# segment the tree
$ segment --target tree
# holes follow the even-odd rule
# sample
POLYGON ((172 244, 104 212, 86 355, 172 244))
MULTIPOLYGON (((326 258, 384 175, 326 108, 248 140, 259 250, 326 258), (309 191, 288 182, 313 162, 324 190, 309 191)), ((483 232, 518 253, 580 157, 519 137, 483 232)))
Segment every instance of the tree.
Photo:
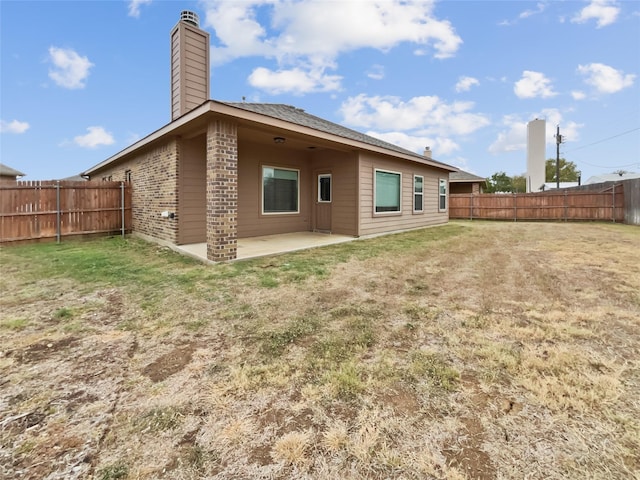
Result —
POLYGON ((505 172, 497 172, 492 175, 487 181, 486 193, 492 193, 501 192, 501 193, 513 191, 513 183, 512 178, 508 176, 505 172))
MULTIPOLYGON (((575 163, 568 161, 563 158, 559 158, 560 174, 560 182, 577 182, 580 174, 575 163)), ((550 158, 545 161, 545 182, 556 182, 556 159, 550 158)))
POLYGON ((522 175, 515 175, 512 179, 512 188, 514 193, 526 193, 526 177, 523 173, 522 175))

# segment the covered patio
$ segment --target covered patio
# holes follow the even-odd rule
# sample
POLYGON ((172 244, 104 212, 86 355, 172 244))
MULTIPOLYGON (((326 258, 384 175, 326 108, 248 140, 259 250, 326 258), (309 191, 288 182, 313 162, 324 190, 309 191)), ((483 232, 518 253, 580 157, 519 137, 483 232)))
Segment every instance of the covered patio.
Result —
MULTIPOLYGON (((357 240, 357 237, 308 231, 291 233, 243 238, 237 240, 237 255, 236 260, 243 260, 301 250, 357 240)), ((207 261, 207 243, 198 243, 172 246, 176 251, 200 260, 207 261)))

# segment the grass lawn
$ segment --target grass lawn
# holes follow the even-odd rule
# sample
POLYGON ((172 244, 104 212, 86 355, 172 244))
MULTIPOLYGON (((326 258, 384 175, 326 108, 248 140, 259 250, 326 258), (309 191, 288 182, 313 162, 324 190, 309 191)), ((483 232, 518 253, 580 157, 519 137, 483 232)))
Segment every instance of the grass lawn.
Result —
POLYGON ((521 223, 465 222, 266 258, 209 266, 136 239, 109 238, 82 242, 3 247, 0 252, 0 478, 23 479, 276 479, 535 479, 640 479, 640 227, 611 224, 521 223))

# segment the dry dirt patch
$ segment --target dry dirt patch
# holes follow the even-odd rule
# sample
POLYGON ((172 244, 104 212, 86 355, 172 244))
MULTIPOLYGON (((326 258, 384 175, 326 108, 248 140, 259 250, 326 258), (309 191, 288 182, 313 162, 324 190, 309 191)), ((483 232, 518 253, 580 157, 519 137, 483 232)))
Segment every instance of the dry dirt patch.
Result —
POLYGON ((145 367, 142 372, 146 376, 150 378, 152 382, 159 382, 182 370, 186 365, 190 363, 192 356, 197 346, 191 344, 173 349, 169 352, 161 356, 145 367))

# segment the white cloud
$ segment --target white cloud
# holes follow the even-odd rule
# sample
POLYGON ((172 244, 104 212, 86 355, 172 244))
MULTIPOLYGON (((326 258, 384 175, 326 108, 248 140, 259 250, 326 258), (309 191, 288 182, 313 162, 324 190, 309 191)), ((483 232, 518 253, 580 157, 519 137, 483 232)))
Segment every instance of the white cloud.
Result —
POLYGON ((538 2, 535 10, 532 9, 526 10, 520 13, 519 18, 522 19, 541 13, 546 9, 546 4, 541 2, 538 2))
POLYGON ((4 120, 0 120, 0 133, 4 133, 21 134, 26 132, 30 127, 29 123, 19 121, 14 119, 10 123, 4 120))
POLYGON ((544 98, 548 98, 556 95, 551 86, 551 82, 543 73, 525 70, 521 79, 514 84, 514 93, 520 98, 534 98, 539 97, 544 98))
POLYGON ((49 60, 53 64, 53 68, 49 70, 49 77, 59 86, 70 89, 77 89, 84 88, 86 84, 86 80, 89 74, 90 69, 93 65, 86 56, 81 56, 72 49, 57 48, 53 46, 49 48, 49 60))
MULTIPOLYGON (((525 10, 518 15, 518 20, 525 19, 534 15, 542 13, 546 8, 546 3, 542 2, 538 2, 535 9, 531 9, 525 10)), ((516 24, 519 22, 516 20, 503 20, 497 25, 502 26, 511 26, 516 24)))
POLYGON ((220 0, 208 4, 205 23, 213 28, 223 47, 234 58, 240 56, 269 53, 280 58, 287 55, 333 58, 342 52, 365 48, 374 48, 386 51, 403 42, 432 47, 436 58, 446 58, 454 55, 462 42, 448 21, 438 20, 432 14, 434 2, 423 0, 403 1, 399 0, 332 2, 329 9, 326 1, 320 0, 303 1, 293 0, 278 2, 259 0, 240 2, 236 0, 220 0), (267 31, 257 20, 258 12, 271 14, 272 27, 278 31, 274 36, 268 36, 267 31), (264 11, 269 6, 269 12, 264 11))
POLYGON ((496 140, 489 146, 488 151, 493 154, 522 150, 526 148, 526 121, 522 121, 517 115, 505 115, 502 122, 506 130, 499 132, 496 140))
POLYGON ((263 67, 259 67, 254 70, 249 77, 249 84, 255 87, 266 91, 272 94, 278 94, 288 92, 295 94, 301 94, 315 92, 333 91, 340 89, 340 81, 342 77, 335 75, 328 75, 324 73, 323 69, 318 69, 307 71, 297 68, 286 70, 273 71, 263 67))
POLYGON ((480 85, 480 82, 475 78, 467 76, 461 76, 455 86, 456 92, 461 92, 470 90, 472 86, 480 85))
POLYGON ((617 2, 613 0, 592 0, 589 5, 585 7, 570 20, 574 23, 585 23, 592 19, 597 20, 597 29, 614 23, 618 16, 620 9, 617 2))
POLYGON ((143 5, 148 5, 152 3, 152 0, 131 0, 129 3, 128 11, 128 15, 132 17, 137 18, 140 16, 140 7, 143 5))
POLYGON ((561 112, 557 109, 543 109, 542 111, 530 116, 528 119, 524 119, 520 116, 515 114, 505 115, 502 121, 504 129, 498 135, 495 141, 489 146, 488 151, 493 154, 522 150, 526 150, 527 138, 527 123, 536 118, 546 120, 546 143, 549 144, 555 143, 554 136, 556 132, 557 125, 561 125, 561 133, 568 141, 577 141, 579 138, 579 130, 584 125, 571 121, 564 120, 561 112))
POLYGON ((102 126, 92 126, 87 128, 88 133, 84 135, 74 137, 73 142, 80 147, 89 148, 96 148, 103 145, 110 145, 114 143, 114 139, 111 133, 106 131, 102 126))
POLYGON ((350 97, 342 104, 340 111, 346 123, 356 126, 381 130, 414 130, 418 129, 432 135, 448 136, 455 135, 467 135, 489 124, 488 118, 481 114, 470 112, 475 105, 471 102, 455 102, 448 104, 436 96, 428 96, 414 97, 406 102, 397 97, 387 96, 368 96, 363 93, 355 97, 350 97))
POLYGON ((367 72, 367 77, 368 77, 374 80, 382 80, 385 76, 385 71, 384 66, 377 64, 371 67, 367 72))
MULTIPOLYGON (((222 64, 240 57, 259 56, 275 59, 282 71, 308 70, 312 77, 332 77, 321 70, 336 69, 336 59, 340 54, 364 48, 370 48, 387 51, 402 43, 410 43, 416 46, 416 55, 428 51, 436 58, 447 58, 455 55, 462 42, 449 21, 438 19, 433 15, 433 0, 392 0, 333 2, 329 5, 324 0, 249 0, 241 2, 234 0, 208 0, 206 4, 205 26, 214 29, 218 45, 211 49, 212 64, 222 64)), ((280 91, 290 91, 289 75, 271 76, 272 81, 280 79, 284 82, 281 89, 270 82, 271 88, 280 91)), ((262 70, 257 75, 265 74, 262 70)))
POLYGON ((435 96, 414 97, 405 102, 398 97, 386 96, 369 96, 361 94, 350 98, 342 103, 340 110, 344 123, 368 130, 367 134, 403 147, 417 153, 423 153, 425 146, 431 146, 435 158, 445 155, 449 155, 460 149, 459 143, 476 131, 488 125, 490 121, 485 115, 471 111, 475 106, 473 102, 458 102, 448 103, 435 96))
POLYGON ((633 85, 636 75, 632 74, 627 74, 610 66, 599 63, 593 63, 586 65, 579 65, 577 71, 585 77, 585 83, 594 87, 598 93, 615 93, 625 88, 633 85))
POLYGON ((440 156, 449 155, 460 149, 459 145, 451 139, 442 137, 434 137, 417 134, 413 135, 402 132, 393 131, 384 133, 371 131, 365 132, 368 135, 418 153, 423 153, 426 146, 430 147, 432 151, 432 157, 437 158, 440 156))

